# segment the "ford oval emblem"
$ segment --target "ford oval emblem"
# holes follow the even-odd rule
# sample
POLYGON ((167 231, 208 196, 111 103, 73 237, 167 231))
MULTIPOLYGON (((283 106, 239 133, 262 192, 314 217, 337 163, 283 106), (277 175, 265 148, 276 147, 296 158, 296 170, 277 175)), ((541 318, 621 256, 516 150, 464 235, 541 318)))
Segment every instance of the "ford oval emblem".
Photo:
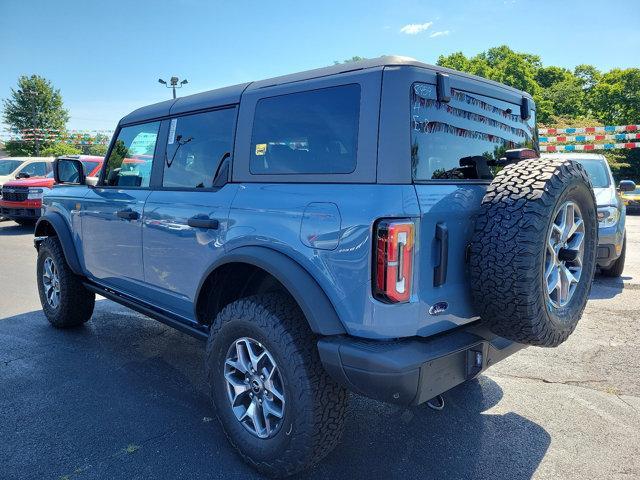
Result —
POLYGON ((448 307, 448 303, 443 301, 444 302, 438 302, 431 306, 428 311, 430 315, 438 315, 446 311, 448 307))

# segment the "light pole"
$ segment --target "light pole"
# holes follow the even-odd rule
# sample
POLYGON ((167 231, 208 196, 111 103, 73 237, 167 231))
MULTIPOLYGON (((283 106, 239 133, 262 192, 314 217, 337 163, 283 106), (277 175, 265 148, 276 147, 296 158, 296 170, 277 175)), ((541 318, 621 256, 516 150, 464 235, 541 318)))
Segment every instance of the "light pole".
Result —
POLYGON ((40 133, 38 130, 38 121, 37 116, 36 105, 38 93, 36 90, 29 89, 25 89, 24 92, 30 99, 31 106, 32 122, 32 134, 34 139, 35 155, 38 158, 40 151, 40 133))
POLYGON ((158 82, 164 85, 168 88, 172 88, 173 94, 173 99, 176 99, 176 88, 180 88, 189 82, 185 79, 181 81, 180 81, 178 77, 173 76, 172 78, 171 76, 169 83, 166 81, 162 79, 158 79, 158 82))

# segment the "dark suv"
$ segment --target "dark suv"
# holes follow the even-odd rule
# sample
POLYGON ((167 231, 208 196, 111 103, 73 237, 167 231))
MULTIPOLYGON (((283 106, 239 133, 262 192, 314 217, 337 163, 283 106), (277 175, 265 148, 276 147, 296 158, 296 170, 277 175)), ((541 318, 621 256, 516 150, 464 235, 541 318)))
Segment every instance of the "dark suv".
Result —
POLYGON ((58 185, 44 197, 45 213, 36 226, 37 278, 45 317, 56 327, 77 327, 91 318, 96 293, 207 341, 206 362, 216 413, 230 441, 251 465, 271 475, 287 475, 308 467, 331 451, 339 441, 346 410, 347 390, 387 402, 413 406, 430 400, 527 345, 557 346, 573 332, 585 306, 595 266, 598 223, 593 192, 584 168, 570 159, 539 159, 534 104, 529 94, 484 79, 398 57, 383 57, 210 91, 141 108, 124 117, 118 125, 97 184, 87 186, 80 161, 62 158, 53 165, 58 185))

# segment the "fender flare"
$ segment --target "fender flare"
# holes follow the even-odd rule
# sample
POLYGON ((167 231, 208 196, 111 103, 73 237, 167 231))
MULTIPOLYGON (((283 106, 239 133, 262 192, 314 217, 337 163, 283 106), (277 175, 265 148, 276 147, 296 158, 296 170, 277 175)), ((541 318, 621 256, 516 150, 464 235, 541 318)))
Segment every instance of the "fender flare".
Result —
POLYGON ((68 265, 73 272, 78 275, 83 275, 83 274, 69 227, 61 214, 53 212, 49 212, 39 218, 35 227, 35 244, 37 249, 43 237, 50 236, 47 233, 49 229, 53 229, 62 247, 63 252, 68 265))
POLYGON ((204 283, 211 273, 223 265, 230 263, 245 263, 261 268, 279 281, 287 290, 299 305, 313 332, 320 335, 339 335, 347 333, 332 303, 322 288, 312 276, 297 262, 286 255, 270 248, 255 246, 237 247, 229 252, 208 268, 199 283, 195 299, 199 298, 204 283))

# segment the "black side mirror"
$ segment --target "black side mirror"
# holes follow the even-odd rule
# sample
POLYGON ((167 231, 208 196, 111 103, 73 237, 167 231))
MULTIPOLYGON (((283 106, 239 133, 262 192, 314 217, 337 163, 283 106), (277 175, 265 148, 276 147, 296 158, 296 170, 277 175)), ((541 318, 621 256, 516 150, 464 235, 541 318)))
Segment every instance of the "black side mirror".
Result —
POLYGON ((86 180, 83 163, 78 159, 66 158, 57 158, 53 164, 54 179, 56 184, 69 184, 86 185, 86 180))
POLYGON ((636 185, 633 181, 629 180, 623 180, 619 182, 618 189, 619 191, 624 192, 634 191, 636 189, 636 185))
POLYGON ((21 179, 30 178, 30 174, 26 172, 20 172, 16 175, 16 179, 21 179))

